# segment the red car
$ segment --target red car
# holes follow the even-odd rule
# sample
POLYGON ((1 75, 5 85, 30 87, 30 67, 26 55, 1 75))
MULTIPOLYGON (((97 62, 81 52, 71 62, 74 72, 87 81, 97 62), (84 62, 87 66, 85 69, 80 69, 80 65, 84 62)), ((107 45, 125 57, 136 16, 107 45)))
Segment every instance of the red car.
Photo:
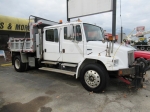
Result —
POLYGON ((134 54, 135 59, 142 57, 147 60, 150 59, 150 52, 148 51, 135 51, 134 54))

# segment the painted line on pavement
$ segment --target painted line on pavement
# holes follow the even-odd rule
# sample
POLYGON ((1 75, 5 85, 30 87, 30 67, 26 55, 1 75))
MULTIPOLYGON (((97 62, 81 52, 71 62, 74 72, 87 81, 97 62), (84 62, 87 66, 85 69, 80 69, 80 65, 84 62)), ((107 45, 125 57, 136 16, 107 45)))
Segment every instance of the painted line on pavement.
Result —
POLYGON ((0 66, 4 67, 7 66, 11 66, 12 64, 13 63, 10 63, 6 64, 1 64, 0 66))

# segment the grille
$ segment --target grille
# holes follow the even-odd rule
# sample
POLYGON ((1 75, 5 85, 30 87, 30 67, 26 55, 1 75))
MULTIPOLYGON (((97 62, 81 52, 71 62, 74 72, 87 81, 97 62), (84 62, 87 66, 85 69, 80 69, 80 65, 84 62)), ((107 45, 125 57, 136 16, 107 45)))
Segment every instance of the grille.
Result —
POLYGON ((134 53, 135 52, 132 51, 128 52, 128 64, 131 65, 133 64, 134 60, 134 53))

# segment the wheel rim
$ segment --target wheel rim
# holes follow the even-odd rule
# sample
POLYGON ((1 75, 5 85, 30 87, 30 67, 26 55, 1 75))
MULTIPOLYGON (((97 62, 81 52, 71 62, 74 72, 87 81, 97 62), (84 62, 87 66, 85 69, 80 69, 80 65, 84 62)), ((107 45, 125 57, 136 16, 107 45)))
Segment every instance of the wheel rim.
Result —
POLYGON ((20 62, 17 58, 15 61, 15 66, 18 70, 20 67, 20 62))
POLYGON ((88 70, 85 74, 84 79, 86 83, 89 87, 94 88, 98 87, 100 83, 100 77, 98 73, 96 71, 92 70, 88 70))

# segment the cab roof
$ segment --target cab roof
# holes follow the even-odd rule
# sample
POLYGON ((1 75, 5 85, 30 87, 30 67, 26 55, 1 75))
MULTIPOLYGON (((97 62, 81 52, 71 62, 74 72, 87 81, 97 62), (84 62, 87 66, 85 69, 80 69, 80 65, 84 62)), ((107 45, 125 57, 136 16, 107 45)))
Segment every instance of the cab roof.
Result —
POLYGON ((75 24, 73 25, 79 24, 83 24, 83 22, 72 22, 68 23, 64 23, 51 26, 48 26, 43 29, 47 29, 55 27, 59 27, 69 25, 75 24))

